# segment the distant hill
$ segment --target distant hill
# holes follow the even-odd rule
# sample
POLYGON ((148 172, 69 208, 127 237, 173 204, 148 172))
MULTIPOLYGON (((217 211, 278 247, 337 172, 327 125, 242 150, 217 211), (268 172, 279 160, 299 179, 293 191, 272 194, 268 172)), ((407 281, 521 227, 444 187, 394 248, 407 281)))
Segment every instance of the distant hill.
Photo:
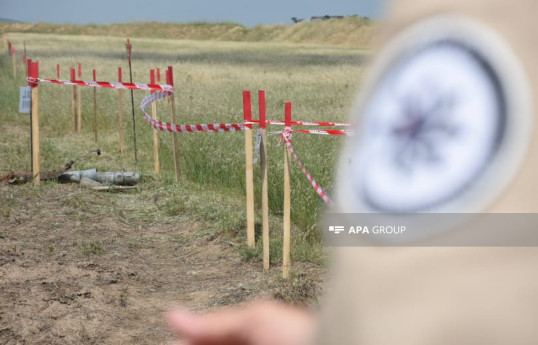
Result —
POLYGON ((0 22, 5 23, 20 23, 20 21, 6 18, 0 18, 0 22))
POLYGON ((181 39, 230 41, 258 41, 321 44, 356 46, 365 46, 369 44, 375 28, 375 23, 368 18, 358 17, 350 17, 342 19, 334 19, 319 21, 305 21, 288 25, 262 25, 251 28, 247 28, 241 25, 233 23, 206 23, 172 24, 150 22, 142 23, 115 24, 107 25, 64 25, 41 23, 36 24, 24 23, 0 23, 0 32, 22 32, 104 36, 166 38, 181 39))

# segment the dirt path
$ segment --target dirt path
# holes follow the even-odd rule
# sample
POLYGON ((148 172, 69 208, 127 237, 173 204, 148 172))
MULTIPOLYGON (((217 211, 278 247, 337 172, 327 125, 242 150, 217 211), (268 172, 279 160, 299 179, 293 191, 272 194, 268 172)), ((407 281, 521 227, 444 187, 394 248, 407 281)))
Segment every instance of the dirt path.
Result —
POLYGON ((237 245, 233 240, 212 234, 210 227, 189 217, 181 217, 161 222, 156 219, 142 219, 117 216, 133 209, 129 202, 141 198, 135 194, 126 199, 116 194, 87 192, 74 185, 48 185, 35 189, 28 186, 14 186, 0 185, 0 344, 163 344, 171 340, 170 335, 162 321, 162 312, 177 304, 200 310, 246 301, 260 296, 297 295, 304 300, 314 300, 320 285, 320 269, 308 264, 299 264, 297 271, 305 272, 287 283, 280 280, 278 267, 264 275, 259 262, 247 262, 238 254, 237 245), (91 205, 104 202, 110 211, 92 210, 91 205))

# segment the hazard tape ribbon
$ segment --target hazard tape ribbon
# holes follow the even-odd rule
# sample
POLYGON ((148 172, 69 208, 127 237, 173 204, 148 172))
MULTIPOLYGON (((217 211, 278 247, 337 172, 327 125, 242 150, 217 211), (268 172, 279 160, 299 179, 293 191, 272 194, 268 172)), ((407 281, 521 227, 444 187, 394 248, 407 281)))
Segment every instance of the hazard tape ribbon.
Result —
POLYGON ((310 174, 294 150, 291 143, 291 131, 287 130, 282 133, 282 138, 286 144, 287 148, 296 161, 316 192, 322 199, 327 205, 332 205, 333 202, 316 180, 310 174))
POLYGON ((207 124, 185 125, 178 125, 156 120, 151 117, 146 111, 147 106, 153 102, 168 97, 171 93, 167 91, 151 94, 144 98, 140 106, 144 115, 145 120, 148 121, 153 128, 168 132, 185 132, 189 133, 200 132, 231 132, 244 130, 249 128, 249 125, 243 124, 207 124))
MULTIPOLYGON (((339 127, 337 126, 344 127, 342 126, 352 127, 356 125, 349 123, 325 122, 316 122, 296 121, 292 121, 291 124, 293 126, 330 126, 339 127)), ((285 125, 285 121, 278 121, 268 120, 267 119, 266 124, 273 125, 285 125)), ((246 123, 250 124, 259 124, 260 120, 252 120, 246 123)))
POLYGON ((34 78, 30 77, 26 79, 31 83, 40 82, 44 82, 49 83, 70 85, 77 86, 85 86, 98 87, 118 89, 133 89, 142 90, 161 91, 174 92, 174 87, 170 85, 147 84, 133 83, 108 82, 90 81, 68 80, 34 78))
MULTIPOLYGON (((352 136, 355 134, 355 130, 338 130, 334 129, 322 130, 297 130, 295 129, 290 131, 300 133, 306 133, 320 135, 341 136, 352 136)), ((270 135, 281 134, 285 132, 283 131, 273 131, 268 133, 270 135)))
MULTIPOLYGON (((252 124, 259 124, 259 120, 254 120, 241 124, 209 124, 187 125, 179 125, 153 120, 145 111, 146 106, 157 99, 161 99, 169 96, 169 93, 174 91, 174 87, 170 85, 109 82, 70 80, 52 79, 36 78, 28 77, 27 80, 31 83, 43 82, 76 86, 83 86, 98 87, 118 89, 131 89, 157 91, 162 91, 160 96, 153 98, 149 96, 144 99, 141 106, 146 118, 153 127, 163 131, 176 132, 225 132, 238 131, 252 128, 252 124)), ((306 133, 323 135, 346 136, 355 134, 353 130, 343 130, 329 129, 327 130, 294 130, 294 132, 306 133)), ((348 123, 292 121, 291 125, 308 126, 353 126, 353 124, 348 123)), ((270 120, 265 123, 273 125, 284 125, 284 121, 274 121, 270 120)), ((272 132, 269 134, 279 134, 283 132, 272 132)))

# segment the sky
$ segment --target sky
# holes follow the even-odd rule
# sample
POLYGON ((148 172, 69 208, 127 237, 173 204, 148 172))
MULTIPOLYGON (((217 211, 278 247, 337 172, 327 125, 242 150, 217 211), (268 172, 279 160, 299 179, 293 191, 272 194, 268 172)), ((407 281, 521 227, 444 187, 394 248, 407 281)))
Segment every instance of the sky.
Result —
POLYGON ((333 15, 352 15, 356 14, 373 18, 378 18, 385 0, 259 0, 125 0, 0 0, 0 18, 11 19, 26 22, 37 22, 87 24, 107 24, 146 21, 169 22, 235 22, 249 27, 261 24, 291 23, 291 17, 303 18, 308 19, 312 16, 333 15))

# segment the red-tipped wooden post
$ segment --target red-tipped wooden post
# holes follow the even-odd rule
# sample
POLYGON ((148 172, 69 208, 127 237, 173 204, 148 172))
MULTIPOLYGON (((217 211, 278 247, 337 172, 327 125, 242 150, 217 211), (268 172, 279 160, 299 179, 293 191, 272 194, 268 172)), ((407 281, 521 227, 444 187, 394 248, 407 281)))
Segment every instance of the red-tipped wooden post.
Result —
POLYGON ((28 85, 32 87, 31 110, 31 158, 32 164, 33 186, 40 184, 40 159, 39 161, 40 150, 39 115, 39 111, 38 84, 39 66, 38 62, 33 62, 30 58, 27 62, 28 77, 28 85))
MULTIPOLYGON (((176 132, 172 132, 173 140, 174 163, 175 171, 175 181, 178 182, 181 177, 179 157, 179 149, 178 136, 176 132)), ((177 122, 176 118, 175 101, 174 93, 172 92, 170 96, 171 104, 171 120, 173 124, 176 124, 177 122)), ((173 74, 173 70, 172 66, 168 66, 166 74, 166 83, 169 85, 174 86, 173 74)))
MULTIPOLYGON (((283 220, 283 277, 288 279, 291 264, 290 263, 291 235, 291 194, 290 161, 290 153, 286 145, 284 145, 284 187, 283 220)), ((291 130, 291 115, 292 105, 290 101, 285 104, 285 130, 291 130)))
MULTIPOLYGON (((77 122, 76 103, 76 87, 77 86, 73 85, 72 90, 72 107, 73 125, 74 131, 76 134, 77 130, 77 122)), ((74 68, 70 68, 70 80, 75 82, 76 78, 75 70, 74 68)))
MULTIPOLYGON (((160 174, 159 151, 158 134, 157 129, 153 128, 153 133, 154 155, 154 170, 156 175, 160 174)), ((152 118, 157 121, 157 109, 156 102, 152 102, 152 118)), ((155 71, 154 69, 150 69, 150 84, 155 84, 155 71)), ((152 89, 151 93, 155 93, 154 89, 153 91, 152 89)))
MULTIPOLYGON (((124 150, 123 145, 124 138, 123 131, 123 89, 119 88, 118 91, 118 124, 119 146, 119 151, 122 155, 124 150)), ((118 82, 122 83, 122 68, 118 66, 118 82)))
MULTIPOLYGON (((80 133, 82 129, 82 101, 81 90, 82 92, 81 86, 77 86, 77 133, 80 133)), ((82 69, 80 61, 78 64, 78 71, 77 73, 79 80, 82 80, 82 69)))
MULTIPOLYGON (((97 109, 98 108, 97 101, 97 88, 93 86, 93 96, 94 116, 94 136, 96 143, 98 140, 98 128, 97 109)), ((94 68, 92 71, 93 81, 96 81, 96 71, 94 68)))
POLYGON ((250 91, 243 91, 243 104, 244 122, 246 126, 245 133, 245 160, 246 192, 246 206, 247 228, 247 243, 248 247, 253 248, 255 247, 255 224, 254 201, 253 169, 253 151, 252 130, 252 126, 250 123, 252 119, 251 100, 251 96, 250 91))
POLYGON ((266 111, 265 90, 258 90, 259 112, 259 125, 261 132, 261 142, 260 157, 261 169, 262 191, 262 226, 263 248, 263 266, 265 270, 269 269, 270 264, 270 260, 269 214, 268 187, 268 176, 267 155, 266 144, 267 140, 266 125, 266 111))

